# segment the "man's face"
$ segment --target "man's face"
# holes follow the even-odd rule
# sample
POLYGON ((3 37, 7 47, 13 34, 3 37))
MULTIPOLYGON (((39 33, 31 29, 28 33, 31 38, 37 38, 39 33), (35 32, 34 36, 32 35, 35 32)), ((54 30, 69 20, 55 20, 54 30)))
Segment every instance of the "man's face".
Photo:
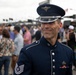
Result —
POLYGON ((69 29, 70 34, 71 32, 75 32, 74 31, 73 29, 69 29))
POLYGON ((0 35, 2 35, 2 27, 0 27, 0 35))
POLYGON ((14 29, 13 31, 15 35, 17 33, 18 32, 14 29))
POLYGON ((11 26, 6 27, 8 28, 9 31, 11 26))
POLYGON ((58 32, 60 28, 60 23, 57 22, 59 21, 54 21, 56 22, 49 23, 41 24, 41 28, 43 36, 47 39, 51 39, 57 37, 58 32))

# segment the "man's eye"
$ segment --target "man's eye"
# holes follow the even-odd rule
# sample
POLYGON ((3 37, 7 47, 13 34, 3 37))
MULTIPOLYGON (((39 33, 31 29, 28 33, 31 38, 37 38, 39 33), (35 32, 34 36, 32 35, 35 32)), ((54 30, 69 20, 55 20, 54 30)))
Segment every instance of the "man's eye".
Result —
POLYGON ((54 24, 56 22, 49 22, 49 24, 54 24))
POLYGON ((46 24, 51 24, 51 25, 55 23, 56 22, 50 22, 46 23, 40 23, 45 25, 46 24))

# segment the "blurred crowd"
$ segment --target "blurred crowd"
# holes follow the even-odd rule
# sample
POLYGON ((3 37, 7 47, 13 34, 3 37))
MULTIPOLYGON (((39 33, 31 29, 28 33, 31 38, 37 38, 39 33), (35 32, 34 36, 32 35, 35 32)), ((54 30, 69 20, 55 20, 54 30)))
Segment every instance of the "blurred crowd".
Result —
POLYGON ((4 25, 1 25, 0 28, 0 75, 2 75, 2 68, 4 68, 4 75, 8 75, 9 69, 9 65, 12 69, 12 72, 14 70, 16 62, 17 62, 18 58, 20 52, 23 47, 30 44, 36 40, 36 41, 40 39, 41 37, 41 33, 40 26, 36 26, 38 27, 34 26, 34 28, 32 25, 29 29, 29 27, 24 25, 20 26, 16 25, 17 26, 13 26, 10 24, 6 25, 8 26, 4 25), (11 67, 10 65, 11 62, 11 67))

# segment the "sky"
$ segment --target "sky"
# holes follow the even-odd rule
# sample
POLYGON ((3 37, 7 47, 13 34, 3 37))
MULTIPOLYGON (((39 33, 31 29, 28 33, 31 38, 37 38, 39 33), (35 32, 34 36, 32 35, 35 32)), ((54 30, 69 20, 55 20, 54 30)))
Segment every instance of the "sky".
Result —
MULTIPOLYGON (((6 19, 13 18, 13 21, 24 20, 31 19, 35 19, 39 16, 38 15, 36 11, 37 6, 38 7, 40 2, 44 1, 46 0, 0 0, 0 22, 3 22, 3 19, 6 19)), ((66 8, 71 9, 73 9, 69 11, 70 13, 67 12, 66 14, 69 15, 67 14, 71 14, 76 12, 76 0, 50 0, 50 3, 55 4, 62 7, 64 9, 68 9, 66 8)))

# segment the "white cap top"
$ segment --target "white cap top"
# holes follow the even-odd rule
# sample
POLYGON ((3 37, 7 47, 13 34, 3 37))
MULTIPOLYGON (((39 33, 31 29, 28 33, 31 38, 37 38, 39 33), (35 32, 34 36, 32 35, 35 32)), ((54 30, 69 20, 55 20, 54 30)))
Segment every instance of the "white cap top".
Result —
POLYGON ((71 25, 70 24, 69 29, 74 29, 74 27, 75 26, 71 25))

